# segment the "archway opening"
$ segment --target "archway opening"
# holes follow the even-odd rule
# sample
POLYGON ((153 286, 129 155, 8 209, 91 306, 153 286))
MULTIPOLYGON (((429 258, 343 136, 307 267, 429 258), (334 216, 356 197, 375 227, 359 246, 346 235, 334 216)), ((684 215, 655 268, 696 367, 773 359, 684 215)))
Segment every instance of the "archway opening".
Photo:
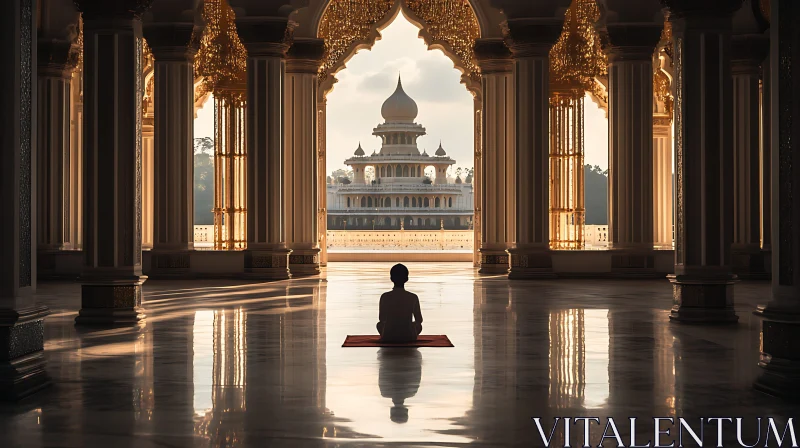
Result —
POLYGON ((472 188, 475 97, 465 86, 465 75, 439 47, 427 44, 419 37, 421 26, 400 7, 406 4, 396 3, 384 28, 380 30, 380 38, 369 51, 355 51, 351 58, 343 56, 347 63, 346 69, 338 71, 334 80, 323 81, 322 86, 333 86, 324 97, 325 123, 327 239, 328 255, 347 254, 348 260, 360 252, 371 251, 433 252, 455 254, 453 259, 472 261, 474 244, 472 224, 474 212, 472 188), (346 207, 348 199, 353 203, 356 197, 368 197, 363 208, 346 207))

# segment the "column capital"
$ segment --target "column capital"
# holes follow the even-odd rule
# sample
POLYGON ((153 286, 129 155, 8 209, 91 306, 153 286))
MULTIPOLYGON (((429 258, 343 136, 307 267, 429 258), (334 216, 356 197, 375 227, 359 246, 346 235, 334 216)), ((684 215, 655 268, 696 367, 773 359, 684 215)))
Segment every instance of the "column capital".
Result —
POLYGON ((248 57, 277 57, 284 58, 291 45, 293 28, 290 24, 288 19, 283 17, 250 17, 246 16, 241 18, 237 17, 236 22, 238 34, 248 53, 248 57))
POLYGON ((514 58, 529 57, 548 57, 550 51, 562 32, 564 20, 557 18, 520 18, 508 20, 502 24, 504 37, 507 45, 511 51, 514 58))
POLYGON ((74 0, 75 4, 82 13, 84 20, 91 19, 127 19, 140 18, 143 13, 149 8, 153 0, 116 0, 112 1, 104 0, 74 0))
POLYGON ((473 47, 477 62, 481 69, 482 73, 486 75, 496 73, 510 73, 513 68, 513 61, 511 58, 511 52, 503 40, 499 38, 483 38, 481 39, 476 39, 473 47))
POLYGON ((144 23, 142 27, 144 36, 156 62, 169 61, 179 61, 192 62, 198 50, 192 43, 192 39, 195 28, 195 24, 191 22, 163 23, 158 22, 153 23, 144 23))
POLYGON ((731 38, 731 63, 734 74, 739 74, 743 72, 758 74, 760 66, 761 66, 768 54, 769 46, 769 39, 766 35, 756 34, 747 34, 745 35, 733 35, 731 38))
POLYGON ((64 40, 42 40, 37 43, 37 54, 38 64, 37 68, 39 76, 44 77, 68 79, 74 67, 71 64, 71 42, 64 40))
POLYGON ((286 73, 301 73, 316 74, 318 71, 325 52, 324 40, 315 38, 299 38, 293 40, 286 56, 287 60, 286 73))
POLYGON ((606 30, 608 41, 606 50, 610 63, 619 61, 636 60, 651 60, 654 50, 660 39, 663 26, 653 23, 614 23, 606 25, 606 30))

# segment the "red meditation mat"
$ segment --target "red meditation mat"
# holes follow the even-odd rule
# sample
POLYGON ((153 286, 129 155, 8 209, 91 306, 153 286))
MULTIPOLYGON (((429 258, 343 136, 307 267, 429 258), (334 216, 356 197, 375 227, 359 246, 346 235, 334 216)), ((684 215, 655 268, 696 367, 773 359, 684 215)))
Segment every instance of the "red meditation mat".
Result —
POLYGON ((389 343, 380 341, 380 335, 348 335, 343 343, 342 347, 455 347, 446 335, 419 335, 416 341, 405 343, 389 343))

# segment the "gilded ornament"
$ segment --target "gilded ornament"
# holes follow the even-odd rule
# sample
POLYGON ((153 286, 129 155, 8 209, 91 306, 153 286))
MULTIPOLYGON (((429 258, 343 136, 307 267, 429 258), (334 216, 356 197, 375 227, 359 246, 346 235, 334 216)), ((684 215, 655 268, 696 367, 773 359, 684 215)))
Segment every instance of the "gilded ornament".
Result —
POLYGON ((200 46, 195 61, 195 72, 197 76, 202 76, 207 87, 216 97, 224 97, 231 100, 243 101, 246 90, 247 51, 238 36, 235 21, 235 14, 227 0, 204 0, 202 16, 206 25, 200 38, 200 46))

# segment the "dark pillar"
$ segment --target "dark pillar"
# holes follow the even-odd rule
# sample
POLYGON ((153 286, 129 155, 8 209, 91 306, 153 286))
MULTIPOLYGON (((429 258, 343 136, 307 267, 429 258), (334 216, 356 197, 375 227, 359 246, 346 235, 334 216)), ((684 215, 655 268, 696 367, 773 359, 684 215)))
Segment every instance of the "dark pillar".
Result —
POLYGON ((121 1, 82 0, 77 2, 83 14, 84 40, 84 65, 83 192, 84 268, 82 275, 82 308, 76 320, 76 324, 134 325, 144 318, 141 287, 146 278, 142 275, 141 224, 142 149, 141 130, 142 69, 141 65, 142 41, 140 16, 150 1, 125 0, 121 1))
POLYGON ((15 400, 36 392, 50 383, 44 369, 44 319, 48 308, 34 303, 32 296, 36 288, 36 211, 35 204, 36 166, 34 154, 36 146, 36 34, 34 24, 36 19, 35 0, 11 0, 5 3, 0 19, 0 44, 4 50, 0 54, 0 85, 4 86, 4 93, 0 98, 0 199, 4 209, 0 217, 0 247, 2 251, 0 258, 0 400, 15 400))
POLYGON ((742 3, 736 0, 703 1, 667 0, 673 24, 675 67, 675 169, 676 173, 675 274, 669 277, 673 285, 675 302, 670 317, 673 321, 691 323, 734 323, 738 321, 733 306, 735 277, 730 268, 730 250, 733 234, 733 152, 732 82, 730 62, 731 15, 742 3))
POLYGON ((800 341, 800 231, 800 131, 800 41, 800 29, 795 20, 800 12, 800 4, 792 0, 778 0, 771 3, 770 49, 771 62, 772 168, 772 234, 774 243, 772 247, 772 300, 765 305, 759 307, 756 313, 765 318, 762 324, 762 350, 759 365, 764 369, 755 384, 756 388, 768 393, 792 399, 800 399, 800 391, 796 386, 800 380, 800 352, 796 349, 800 341))

